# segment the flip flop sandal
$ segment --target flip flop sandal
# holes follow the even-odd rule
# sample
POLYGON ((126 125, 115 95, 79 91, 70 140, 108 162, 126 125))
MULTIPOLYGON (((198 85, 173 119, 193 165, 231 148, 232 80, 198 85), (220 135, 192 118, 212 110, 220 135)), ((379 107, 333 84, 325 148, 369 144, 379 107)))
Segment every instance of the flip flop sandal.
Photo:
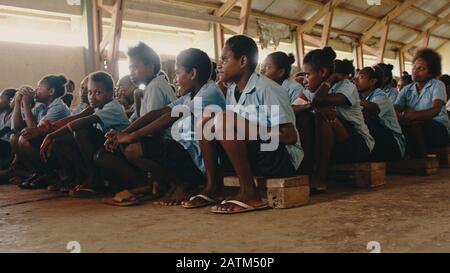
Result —
POLYGON ((229 201, 224 201, 220 204, 223 205, 231 204, 236 205, 244 209, 237 211, 225 211, 213 210, 212 208, 211 212, 217 214, 237 214, 250 212, 255 211, 264 210, 270 208, 267 204, 264 204, 258 207, 253 207, 249 205, 239 201, 235 200, 227 200, 229 201))
POLYGON ((203 203, 200 203, 196 205, 187 205, 184 203, 182 203, 182 207, 188 209, 192 209, 201 208, 218 204, 219 202, 205 195, 200 195, 202 194, 191 197, 189 200, 189 202, 191 202, 197 199, 200 199, 204 201, 203 203))
POLYGON ((96 190, 86 188, 82 188, 81 186, 70 192, 70 196, 73 198, 89 198, 98 195, 98 192, 94 191, 96 190))
POLYGON ((134 194, 128 191, 124 191, 119 193, 113 198, 104 199, 103 202, 104 204, 113 206, 126 207, 137 205, 138 205, 146 201, 156 200, 155 199, 159 196, 152 195, 134 194))

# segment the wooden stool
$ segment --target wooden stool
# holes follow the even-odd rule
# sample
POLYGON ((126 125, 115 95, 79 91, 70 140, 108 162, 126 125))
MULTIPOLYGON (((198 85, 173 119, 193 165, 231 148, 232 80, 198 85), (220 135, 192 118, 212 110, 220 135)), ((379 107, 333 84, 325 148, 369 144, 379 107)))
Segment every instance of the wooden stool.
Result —
POLYGON ((419 175, 426 176, 433 175, 437 173, 439 168, 439 160, 435 158, 427 158, 425 159, 406 159, 401 161, 393 162, 389 162, 387 165, 387 169, 388 173, 395 174, 402 174, 419 175))
POLYGON ((341 181, 349 181, 353 183, 358 187, 365 188, 372 188, 381 186, 386 184, 386 163, 355 163, 353 164, 342 164, 334 165, 330 167, 329 177, 336 180, 341 181))
MULTIPOLYGON (((259 177, 255 178, 255 183, 258 188, 266 190, 268 202, 269 206, 276 209, 285 209, 299 207, 305 205, 309 202, 310 195, 309 178, 308 176, 294 176, 296 177, 280 178, 265 178, 259 177)), ((224 183, 226 187, 240 187, 239 179, 236 177, 224 177, 224 183)))

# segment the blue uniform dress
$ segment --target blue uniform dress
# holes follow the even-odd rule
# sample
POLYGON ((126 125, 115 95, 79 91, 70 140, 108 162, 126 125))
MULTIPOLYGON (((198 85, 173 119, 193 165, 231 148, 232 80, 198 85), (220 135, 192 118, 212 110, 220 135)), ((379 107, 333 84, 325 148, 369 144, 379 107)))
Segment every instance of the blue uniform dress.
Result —
MULTIPOLYGON (((281 86, 264 76, 253 73, 248 82, 244 90, 240 92, 234 83, 229 86, 226 98, 227 109, 235 112, 255 125, 265 128, 278 128, 279 125, 287 124, 291 123, 295 129, 296 125, 296 119, 290 101, 288 94, 281 86)), ((249 149, 249 158, 255 174, 267 176, 288 176, 294 174, 299 167, 303 159, 304 155, 296 128, 297 142, 292 145, 286 145, 279 143, 269 151, 264 148, 260 141, 252 141, 249 149)))
POLYGON ((164 138, 156 136, 149 136, 142 139, 141 142, 145 158, 155 162, 182 181, 193 185, 197 185, 204 181, 205 168, 199 144, 199 138, 195 131, 195 126, 198 121, 203 115, 204 110, 214 109, 216 113, 222 112, 225 107, 225 99, 223 94, 214 82, 211 81, 203 85, 194 97, 193 93, 189 93, 168 105, 172 110, 172 116, 178 116, 183 113, 182 117, 171 127, 171 138, 164 138))
POLYGON ((287 79, 282 83, 282 87, 287 90, 288 90, 288 93, 290 101, 291 104, 295 102, 300 96, 304 90, 304 88, 302 85, 295 81, 288 79, 287 79))
POLYGON ((420 94, 417 91, 416 84, 413 83, 404 87, 401 91, 396 101, 395 105, 403 110, 409 108, 418 111, 423 111, 431 108, 434 101, 438 100, 445 103, 439 113, 432 119, 425 122, 425 129, 424 131, 427 143, 430 147, 439 147, 446 146, 449 141, 450 129, 449 118, 445 106, 447 99, 446 91, 444 83, 438 80, 430 79, 425 85, 420 94))
MULTIPOLYGON (((334 146, 332 156, 332 161, 340 163, 341 162, 359 162, 368 160, 375 145, 375 140, 371 135, 364 119, 360 104, 359 94, 356 87, 353 83, 346 79, 336 83, 330 89, 328 93, 331 94, 341 94, 346 97, 349 104, 336 106, 336 114, 347 129, 350 136, 347 140, 342 143, 338 143, 334 146)), ((308 101, 312 102, 315 94, 309 90, 305 90, 304 94, 308 101)))
POLYGON ((367 123, 371 134, 375 140, 375 147, 372 153, 372 159, 376 161, 388 161, 399 160, 404 157, 405 153, 406 141, 401 128, 393 105, 386 94, 380 89, 376 89, 370 93, 366 100, 373 103, 377 104, 380 111, 376 117, 369 117, 367 123))

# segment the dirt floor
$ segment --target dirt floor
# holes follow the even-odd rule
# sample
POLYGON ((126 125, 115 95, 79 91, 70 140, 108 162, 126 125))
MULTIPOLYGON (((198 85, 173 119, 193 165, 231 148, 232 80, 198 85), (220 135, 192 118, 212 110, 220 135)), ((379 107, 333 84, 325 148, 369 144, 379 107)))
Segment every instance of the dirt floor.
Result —
POLYGON ((100 198, 88 200, 73 200, 62 195, 40 191, 22 191, 13 186, 0 186, 0 252, 70 252, 66 249, 69 242, 76 241, 80 243, 82 252, 258 252, 368 252, 367 243, 374 240, 380 243, 382 252, 450 252, 450 169, 430 177, 414 177, 400 176, 388 177, 388 185, 377 189, 365 190, 333 186, 328 194, 313 197, 310 204, 304 207, 287 210, 272 210, 240 215, 227 216, 213 215, 205 209, 187 210, 178 207, 172 208, 159 207, 149 204, 131 208, 117 208, 103 205, 100 198))

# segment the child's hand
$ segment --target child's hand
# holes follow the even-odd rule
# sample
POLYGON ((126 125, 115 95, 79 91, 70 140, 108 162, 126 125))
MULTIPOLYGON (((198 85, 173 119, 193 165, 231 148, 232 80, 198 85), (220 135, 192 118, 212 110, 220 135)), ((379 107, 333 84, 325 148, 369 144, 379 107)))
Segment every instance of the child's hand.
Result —
POLYGON ((123 144, 127 144, 135 142, 135 140, 132 136, 131 134, 125 133, 118 133, 115 137, 116 141, 118 145, 123 144))
POLYGON ((112 129, 107 133, 105 134, 105 138, 110 139, 110 138, 114 138, 119 132, 115 131, 117 130, 112 129))
POLYGON ((337 118, 335 108, 333 107, 324 107, 317 109, 318 113, 327 121, 329 122, 333 122, 336 121, 337 118))
POLYGON ((40 157, 42 162, 45 163, 47 162, 47 159, 50 155, 52 150, 53 142, 53 138, 51 134, 48 134, 41 145, 40 150, 40 157))
POLYGON ((42 134, 41 129, 36 127, 37 128, 26 128, 21 131, 21 136, 27 140, 31 140, 41 135, 42 134))
POLYGON ((116 149, 117 151, 118 146, 117 142, 112 139, 107 139, 104 144, 105 149, 109 152, 113 153, 116 149))

